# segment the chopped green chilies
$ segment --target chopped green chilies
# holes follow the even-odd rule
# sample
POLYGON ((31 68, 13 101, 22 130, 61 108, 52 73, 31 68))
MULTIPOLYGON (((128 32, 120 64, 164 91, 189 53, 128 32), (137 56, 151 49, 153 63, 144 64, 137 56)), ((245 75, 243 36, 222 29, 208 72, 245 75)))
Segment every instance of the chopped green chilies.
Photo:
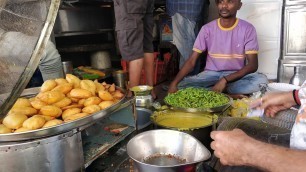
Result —
POLYGON ((211 108, 221 106, 229 102, 229 99, 224 95, 216 92, 210 91, 202 88, 198 88, 188 87, 190 88, 182 89, 180 90, 175 93, 167 95, 164 100, 166 103, 174 107, 189 108, 211 108))

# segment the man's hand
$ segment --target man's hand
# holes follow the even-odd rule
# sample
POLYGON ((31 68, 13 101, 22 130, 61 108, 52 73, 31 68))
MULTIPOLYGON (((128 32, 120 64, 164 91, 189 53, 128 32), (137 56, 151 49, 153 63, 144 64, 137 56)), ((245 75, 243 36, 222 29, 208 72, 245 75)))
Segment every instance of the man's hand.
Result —
POLYGON ((234 129, 233 131, 215 131, 211 132, 211 137, 214 141, 211 143, 211 147, 214 151, 215 156, 219 158, 220 158, 220 162, 225 165, 235 165, 237 166, 242 165, 246 165, 247 163, 248 158, 250 158, 248 153, 246 152, 251 148, 253 139, 245 134, 242 130, 238 129, 234 129))
POLYGON ((251 108, 257 108, 264 109, 267 116, 274 117, 276 113, 282 110, 287 109, 295 105, 295 102, 291 92, 282 92, 278 93, 273 93, 267 94, 261 98, 259 99, 254 100, 250 105, 251 108))
POLYGON ((169 85, 168 93, 174 93, 178 91, 178 89, 176 85, 172 84, 169 85))
POLYGON ((306 150, 299 150, 291 149, 261 142, 254 139, 246 135, 242 130, 238 129, 234 129, 233 131, 215 131, 211 132, 211 137, 215 140, 211 143, 211 147, 214 151, 215 156, 219 157, 221 163, 225 165, 240 166, 249 166, 256 167, 265 171, 277 172, 298 171, 305 171, 306 167, 306 150))
POLYGON ((226 87, 227 83, 227 81, 223 78, 221 78, 214 86, 212 89, 214 91, 219 92, 223 92, 226 87))

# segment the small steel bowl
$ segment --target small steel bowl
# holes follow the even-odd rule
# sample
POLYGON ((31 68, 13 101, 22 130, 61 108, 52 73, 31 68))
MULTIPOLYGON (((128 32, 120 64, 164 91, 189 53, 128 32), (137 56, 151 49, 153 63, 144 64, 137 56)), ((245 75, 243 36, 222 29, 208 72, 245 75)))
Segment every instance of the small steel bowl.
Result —
POLYGON ((153 88, 152 86, 144 85, 138 85, 140 86, 135 86, 129 89, 134 93, 135 96, 144 96, 149 95, 151 91, 153 88))

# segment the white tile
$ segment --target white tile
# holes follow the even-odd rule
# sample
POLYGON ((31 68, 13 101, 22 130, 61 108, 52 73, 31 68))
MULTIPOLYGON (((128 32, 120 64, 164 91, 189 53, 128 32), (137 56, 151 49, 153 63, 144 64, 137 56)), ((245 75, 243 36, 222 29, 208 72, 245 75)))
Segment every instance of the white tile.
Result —
POLYGON ((269 79, 276 79, 277 77, 278 64, 278 60, 280 56, 279 48, 277 45, 276 41, 260 41, 259 44, 260 50, 258 56, 259 66, 258 71, 267 75, 269 79))
POLYGON ((255 26, 258 36, 260 36, 268 40, 275 40, 280 38, 281 26, 281 11, 282 3, 278 2, 256 2, 258 1, 251 3, 244 3, 242 7, 238 12, 237 15, 238 17, 247 21, 251 23, 255 26))

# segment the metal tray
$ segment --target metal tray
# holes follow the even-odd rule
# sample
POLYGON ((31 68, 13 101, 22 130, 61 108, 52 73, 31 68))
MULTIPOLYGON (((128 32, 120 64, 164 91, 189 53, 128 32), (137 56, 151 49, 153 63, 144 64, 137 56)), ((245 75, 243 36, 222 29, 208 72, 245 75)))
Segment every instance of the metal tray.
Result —
MULTIPOLYGON (((113 105, 103 110, 97 112, 85 117, 81 118, 77 120, 65 123, 48 128, 44 128, 30 131, 18 133, 2 134, 0 134, 0 142, 5 142, 18 141, 29 140, 39 138, 56 135, 77 128, 81 127, 85 125, 89 125, 94 123, 98 120, 106 116, 115 110, 120 107, 120 106, 125 100, 126 92, 122 89, 118 87, 115 88, 118 89, 122 91, 125 95, 122 99, 113 105)), ((40 88, 36 87, 37 88, 25 89, 24 91, 21 95, 21 97, 30 97, 35 95, 39 92, 40 88)))
POLYGON ((231 106, 233 99, 227 95, 225 93, 224 95, 229 99, 228 103, 227 103, 223 105, 211 108, 189 108, 175 107, 166 103, 169 107, 170 105, 170 109, 178 111, 191 112, 222 112, 231 106))
MULTIPOLYGON (((91 67, 85 66, 88 68, 89 68, 101 71, 105 73, 105 76, 97 78, 98 81, 100 81, 108 78, 112 76, 111 75, 114 70, 115 69, 110 68, 106 69, 96 69, 91 67)), ((82 74, 90 74, 85 72, 77 68, 74 68, 73 70, 73 74, 80 78, 80 79, 84 79, 86 78, 82 78, 82 74)), ((96 79, 92 79, 90 80, 94 80, 96 79)))

